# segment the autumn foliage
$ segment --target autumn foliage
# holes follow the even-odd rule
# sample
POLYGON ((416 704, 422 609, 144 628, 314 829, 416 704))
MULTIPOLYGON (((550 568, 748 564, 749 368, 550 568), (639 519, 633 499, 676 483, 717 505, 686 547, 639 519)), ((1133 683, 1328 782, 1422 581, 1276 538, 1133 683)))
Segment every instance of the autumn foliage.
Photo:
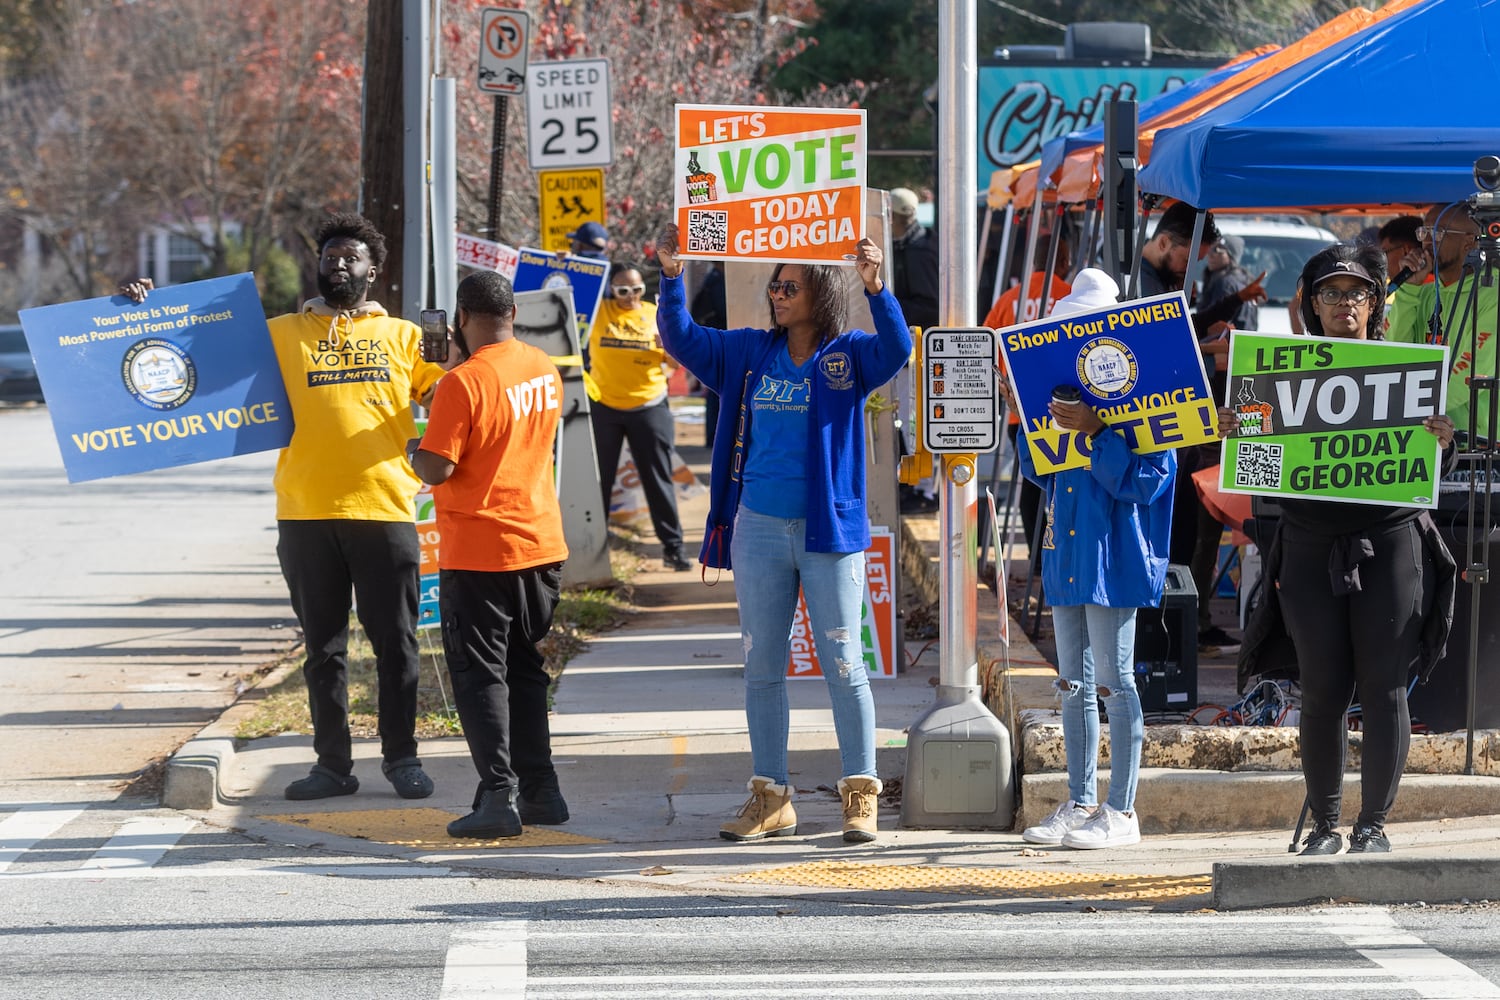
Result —
MULTIPOLYGON (((18 292, 11 266, 23 228, 38 237, 47 263, 42 302, 104 293, 139 266, 141 232, 158 226, 199 242, 213 269, 223 270, 232 234, 240 232, 252 268, 273 244, 299 249, 318 214, 358 206, 366 8, 360 0, 237 0, 62 0, 32 27, 38 40, 25 58, 0 62, 0 311, 13 310, 18 292)), ((614 163, 605 173, 612 256, 640 257, 669 213, 672 110, 675 103, 782 103, 763 83, 773 69, 811 43, 796 30, 817 16, 812 0, 743 1, 526 0, 533 24, 531 61, 606 57, 612 68, 614 163)), ((493 99, 475 86, 480 14, 486 6, 517 6, 504 0, 442 0, 435 71, 459 80, 459 230, 480 235, 487 226, 493 99)), ((514 99, 509 117, 498 237, 517 245, 537 242, 537 183, 527 163, 524 100, 514 99)), ((818 103, 847 105, 861 96, 856 88, 836 87, 818 92, 818 103)))

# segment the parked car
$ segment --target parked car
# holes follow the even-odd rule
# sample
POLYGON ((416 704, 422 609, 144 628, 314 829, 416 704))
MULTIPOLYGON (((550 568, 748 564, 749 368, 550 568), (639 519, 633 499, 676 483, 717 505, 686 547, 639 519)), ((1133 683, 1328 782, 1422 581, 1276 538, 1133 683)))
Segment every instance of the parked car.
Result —
POLYGON ((35 365, 21 325, 0 325, 0 401, 15 402, 42 402, 43 397, 35 365))
POLYGON ((1305 221, 1268 221, 1241 218, 1227 214, 1215 214, 1215 220, 1221 235, 1236 235, 1245 241, 1245 252, 1239 263, 1253 277, 1265 271, 1264 285, 1268 300, 1258 310, 1258 331, 1271 333, 1291 333, 1288 307, 1295 293, 1297 281, 1307 260, 1317 252, 1338 241, 1335 233, 1305 221))

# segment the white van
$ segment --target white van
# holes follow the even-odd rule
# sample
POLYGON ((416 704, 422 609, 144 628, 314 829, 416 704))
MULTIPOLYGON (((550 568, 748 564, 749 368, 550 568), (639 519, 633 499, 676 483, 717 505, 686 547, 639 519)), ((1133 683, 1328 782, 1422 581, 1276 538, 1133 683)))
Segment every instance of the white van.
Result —
MULTIPOLYGON (((1297 281, 1308 259, 1339 239, 1333 232, 1305 221, 1265 221, 1215 213, 1214 218, 1221 235, 1236 235, 1245 241, 1245 251, 1239 263, 1252 277, 1267 272, 1263 282, 1268 301, 1260 305, 1258 313, 1258 331, 1272 333, 1291 333, 1288 307, 1295 292, 1297 281)), ((1201 265, 1196 277, 1201 282, 1205 268, 1201 265)))

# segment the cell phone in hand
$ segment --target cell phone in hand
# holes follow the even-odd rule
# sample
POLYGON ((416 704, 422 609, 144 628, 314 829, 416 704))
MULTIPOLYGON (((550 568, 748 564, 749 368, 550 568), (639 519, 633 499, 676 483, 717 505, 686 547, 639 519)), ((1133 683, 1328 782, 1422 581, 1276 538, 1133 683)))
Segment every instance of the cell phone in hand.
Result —
POLYGON ((420 323, 422 332, 421 345, 421 355, 424 361, 436 363, 447 362, 449 355, 449 337, 446 311, 441 309, 421 310, 420 323))

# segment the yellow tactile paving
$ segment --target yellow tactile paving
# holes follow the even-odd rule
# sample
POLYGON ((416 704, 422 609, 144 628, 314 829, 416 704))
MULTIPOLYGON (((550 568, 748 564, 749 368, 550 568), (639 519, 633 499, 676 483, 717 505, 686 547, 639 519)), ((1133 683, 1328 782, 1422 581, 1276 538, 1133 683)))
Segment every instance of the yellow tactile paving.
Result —
POLYGON ((541 827, 526 827, 521 837, 499 840, 455 839, 446 834, 446 825, 457 817, 455 813, 433 808, 410 807, 397 809, 272 815, 263 818, 277 822, 305 827, 336 835, 369 840, 381 843, 426 849, 519 848, 550 847, 608 843, 603 840, 541 827))
POLYGON ((1102 873, 1060 869, 973 868, 926 865, 882 865, 851 862, 823 861, 750 872, 729 877, 727 881, 872 891, 916 891, 1010 898, 1056 897, 1095 900, 1155 900, 1211 894, 1212 876, 1162 876, 1102 873))

